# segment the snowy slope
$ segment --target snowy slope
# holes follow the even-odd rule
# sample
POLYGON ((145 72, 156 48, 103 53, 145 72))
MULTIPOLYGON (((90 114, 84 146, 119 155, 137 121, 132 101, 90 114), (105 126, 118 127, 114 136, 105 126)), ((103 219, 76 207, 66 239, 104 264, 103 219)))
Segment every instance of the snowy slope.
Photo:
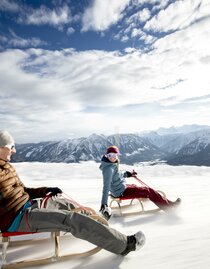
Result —
MULTIPOLYGON (((127 234, 131 234, 141 230, 145 232, 147 239, 146 245, 139 252, 135 252, 123 258, 103 250, 91 257, 63 262, 60 264, 54 264, 36 267, 46 269, 54 269, 59 267, 71 269, 79 269, 83 268, 88 269, 125 269, 129 268, 134 269, 138 268, 151 269, 190 269, 206 269, 210 268, 210 204, 209 200, 210 178, 210 167, 205 167, 183 166, 176 167, 164 165, 157 166, 134 166, 142 180, 152 187, 160 189, 166 192, 169 199, 175 200, 178 196, 182 198, 183 202, 178 211, 173 214, 166 214, 162 212, 150 215, 127 217, 115 217, 110 220, 110 226, 114 227, 127 234)), ((69 195, 81 203, 92 207, 97 210, 99 209, 101 196, 102 180, 100 172, 96 163, 92 162, 86 162, 78 164, 65 164, 59 163, 55 164, 43 163, 18 163, 14 164, 20 177, 26 186, 59 186, 69 195)), ((9 259, 18 259, 21 255, 25 255, 33 257, 37 254, 40 257, 46 253, 50 248, 44 244, 38 247, 21 249, 10 252, 9 259)), ((71 242, 65 241, 64 243, 66 252, 70 248, 71 242)), ((83 241, 79 241, 76 246, 79 249, 83 248, 83 241)), ((131 171, 132 167, 122 165, 121 167, 131 171)), ((156 207, 151 204, 147 204, 148 207, 156 207)))

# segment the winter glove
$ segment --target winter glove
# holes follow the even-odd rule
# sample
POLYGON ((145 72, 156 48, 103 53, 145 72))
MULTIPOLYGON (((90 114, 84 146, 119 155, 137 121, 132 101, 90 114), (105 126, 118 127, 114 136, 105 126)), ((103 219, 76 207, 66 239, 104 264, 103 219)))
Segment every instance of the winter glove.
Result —
POLYGON ((103 205, 102 203, 100 210, 100 211, 106 220, 109 220, 111 216, 112 212, 111 213, 111 208, 106 205, 103 205))
POLYGON ((126 171, 123 176, 126 178, 132 177, 132 173, 128 171, 126 171))
POLYGON ((62 191, 60 188, 56 187, 50 187, 48 188, 47 189, 47 193, 50 193, 51 196, 55 196, 60 193, 61 195, 62 191))
POLYGON ((137 172, 133 171, 131 172, 127 171, 124 173, 124 177, 127 178, 132 177, 137 175, 137 172))

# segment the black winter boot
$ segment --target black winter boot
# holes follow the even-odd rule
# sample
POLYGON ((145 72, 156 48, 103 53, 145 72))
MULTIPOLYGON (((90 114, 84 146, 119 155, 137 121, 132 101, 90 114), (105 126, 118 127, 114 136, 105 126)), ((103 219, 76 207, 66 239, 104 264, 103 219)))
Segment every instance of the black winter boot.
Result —
POLYGON ((144 234, 140 231, 135 234, 136 235, 127 236, 127 244, 126 248, 121 254, 122 256, 126 256, 130 251, 135 251, 140 249, 145 243, 146 239, 144 234))

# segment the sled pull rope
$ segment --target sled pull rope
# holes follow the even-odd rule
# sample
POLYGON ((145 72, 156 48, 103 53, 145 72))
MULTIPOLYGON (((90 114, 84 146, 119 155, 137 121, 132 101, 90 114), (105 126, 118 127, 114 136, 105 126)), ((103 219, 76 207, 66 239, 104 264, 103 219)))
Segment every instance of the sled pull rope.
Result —
POLYGON ((85 206, 84 206, 80 204, 68 195, 66 193, 62 192, 61 196, 62 196, 68 201, 79 207, 80 207, 80 208, 85 210, 85 206))
MULTIPOLYGON (((135 178, 138 182, 147 187, 150 188, 148 185, 141 180, 135 175, 132 177, 135 178)), ((162 196, 166 198, 166 196, 165 192, 164 192, 160 190, 157 191, 162 195, 162 196)), ((133 172, 135 172, 134 169, 133 172)))
MULTIPOLYGON (((133 179, 134 178, 140 183, 143 185, 147 186, 145 187, 150 187, 148 185, 141 180, 135 175, 133 175, 133 179)), ((135 172, 133 169, 133 174, 135 172)))

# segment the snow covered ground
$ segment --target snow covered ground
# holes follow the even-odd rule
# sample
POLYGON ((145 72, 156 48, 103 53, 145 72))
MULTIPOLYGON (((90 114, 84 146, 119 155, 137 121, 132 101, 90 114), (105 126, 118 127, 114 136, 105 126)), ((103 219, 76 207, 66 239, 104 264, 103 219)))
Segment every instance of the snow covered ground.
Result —
MULTIPOLYGON (((138 176, 150 186, 164 191, 169 199, 174 200, 178 197, 182 197, 182 203, 178 210, 172 214, 167 214, 161 211, 154 214, 137 216, 121 217, 114 217, 109 221, 110 226, 118 229, 126 234, 132 234, 141 229, 146 234, 147 240, 146 244, 140 251, 132 253, 125 257, 117 256, 104 250, 90 257, 63 262, 59 264, 53 264, 37 267, 35 268, 54 269, 59 267, 71 269, 79 269, 83 268, 88 269, 125 269, 129 268, 134 269, 138 268, 151 269, 161 268, 162 269, 210 269, 210 204, 210 167, 204 167, 184 166, 176 167, 164 165, 150 166, 138 166, 132 167, 121 165, 121 169, 132 170, 133 168, 138 172, 138 176)), ((98 210, 100 206, 102 183, 102 177, 98 168, 99 164, 92 162, 85 162, 78 164, 22 163, 14 164, 21 179, 26 186, 36 187, 41 186, 59 186, 67 194, 79 202, 98 210)), ((9 260, 21 258, 25 255, 29 257, 41 256, 50 249, 50 245, 43 244, 32 248, 19 249, 16 251, 9 252, 9 260)), ((76 248, 81 251, 85 244, 82 240, 77 240, 76 248)), ((66 253, 72 244, 65 240, 64 244, 66 253)), ((151 203, 147 203, 146 207, 156 207, 151 203)))

